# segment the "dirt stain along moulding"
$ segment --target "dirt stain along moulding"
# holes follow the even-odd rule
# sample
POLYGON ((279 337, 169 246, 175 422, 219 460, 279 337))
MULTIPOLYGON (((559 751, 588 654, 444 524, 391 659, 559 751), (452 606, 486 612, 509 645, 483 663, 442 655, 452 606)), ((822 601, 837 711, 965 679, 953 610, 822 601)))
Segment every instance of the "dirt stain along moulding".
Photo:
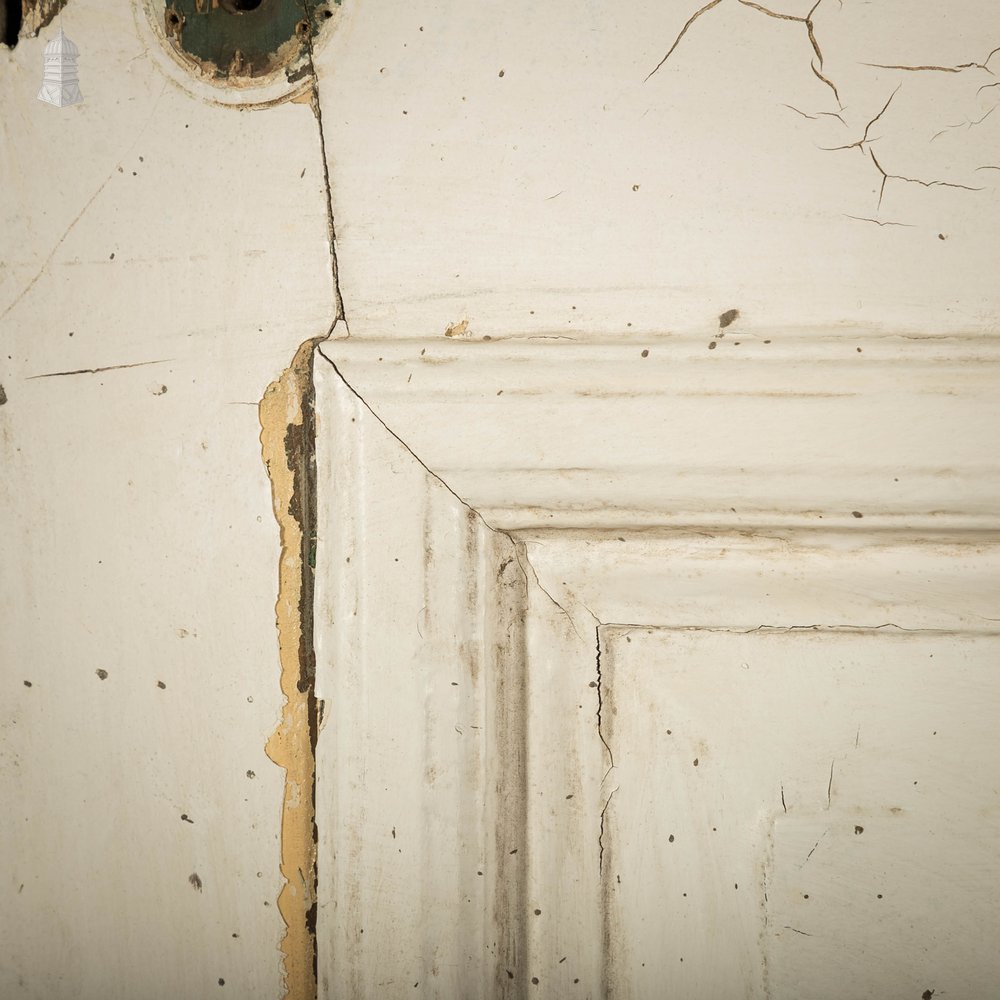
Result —
POLYGON ((78 80, 77 61, 79 54, 79 49, 64 33, 61 27, 58 35, 47 43, 44 50, 44 75, 42 85, 38 94, 38 100, 60 107, 83 103, 83 99, 78 80))

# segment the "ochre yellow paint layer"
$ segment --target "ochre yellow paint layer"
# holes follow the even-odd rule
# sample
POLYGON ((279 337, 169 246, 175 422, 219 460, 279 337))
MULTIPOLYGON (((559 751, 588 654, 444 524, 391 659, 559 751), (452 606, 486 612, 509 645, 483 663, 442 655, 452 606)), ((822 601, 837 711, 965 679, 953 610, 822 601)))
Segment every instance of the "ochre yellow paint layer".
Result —
POLYGON ((281 831, 281 871, 285 881, 277 902, 287 928, 282 944, 286 1000, 314 1000, 317 990, 314 969, 315 939, 309 912, 315 901, 315 860, 313 788, 315 764, 310 727, 311 680, 304 677, 302 657, 304 629, 312 629, 303 619, 303 525, 300 520, 306 505, 301 496, 301 469, 310 456, 296 456, 290 443, 301 440, 305 421, 304 402, 311 391, 314 340, 301 345, 291 365, 268 387, 259 405, 262 453, 271 483, 273 510, 279 526, 281 547, 276 615, 281 673, 280 684, 285 697, 281 720, 265 746, 269 759, 286 770, 281 831))

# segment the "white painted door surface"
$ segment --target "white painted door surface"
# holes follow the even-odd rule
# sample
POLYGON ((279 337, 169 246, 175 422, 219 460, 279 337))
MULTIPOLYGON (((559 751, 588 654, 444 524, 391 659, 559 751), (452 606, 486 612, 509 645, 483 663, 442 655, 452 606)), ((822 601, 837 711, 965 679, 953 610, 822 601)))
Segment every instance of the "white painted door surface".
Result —
POLYGON ((28 0, 18 45, 0 48, 0 657, 5 695, 0 704, 0 997, 120 1000, 221 997, 470 1000, 991 1000, 999 993, 1000 513, 1000 282, 1000 7, 989 0, 784 0, 599 4, 554 0, 294 3, 290 0, 67 0, 60 24, 78 46, 83 104, 59 109, 36 101, 56 4, 28 0), (194 52, 209 22, 229 40, 212 62, 194 52), (233 38, 269 38, 266 65, 233 38), (270 26, 279 13, 291 35, 276 48, 270 26))
POLYGON ((964 433, 969 421, 998 428, 997 359, 988 346, 955 339, 902 346, 893 338, 787 338, 739 359, 676 339, 621 345, 587 345, 322 343, 315 358, 320 481, 317 694, 328 707, 317 748, 319 911, 317 946, 321 996, 735 998, 990 997, 1000 974, 1000 918, 991 900, 1000 870, 999 561, 991 514, 997 482, 992 440, 964 433))

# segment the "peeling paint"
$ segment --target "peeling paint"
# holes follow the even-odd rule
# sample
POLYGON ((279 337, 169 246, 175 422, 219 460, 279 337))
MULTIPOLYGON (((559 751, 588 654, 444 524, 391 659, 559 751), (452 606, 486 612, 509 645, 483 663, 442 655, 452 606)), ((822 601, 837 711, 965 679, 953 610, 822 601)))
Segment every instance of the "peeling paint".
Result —
POLYGON ((262 454, 271 483, 273 510, 280 530, 281 548, 276 616, 280 666, 280 685, 285 698, 281 719, 265 747, 268 757, 286 771, 281 830, 281 872, 285 880, 277 905, 287 928, 282 944, 285 997, 291 1000, 312 1000, 316 995, 316 884, 315 751, 319 712, 315 691, 315 654, 313 644, 313 576, 315 561, 315 482, 313 356, 320 338, 308 340, 299 348, 290 366, 267 389, 259 405, 262 454))
POLYGON ((59 12, 66 6, 66 0, 22 0, 22 17, 20 33, 20 37, 37 37, 40 31, 51 23, 59 12))
POLYGON ((463 337, 467 335, 469 327, 469 322, 466 318, 448 326, 445 331, 445 336, 450 338, 463 337))
POLYGON ((262 78, 273 76, 283 69, 290 83, 310 72, 312 39, 334 18, 340 2, 312 4, 288 0, 271 0, 267 3, 251 0, 166 0, 160 18, 169 47, 187 66, 212 82, 235 86, 257 85, 262 78))

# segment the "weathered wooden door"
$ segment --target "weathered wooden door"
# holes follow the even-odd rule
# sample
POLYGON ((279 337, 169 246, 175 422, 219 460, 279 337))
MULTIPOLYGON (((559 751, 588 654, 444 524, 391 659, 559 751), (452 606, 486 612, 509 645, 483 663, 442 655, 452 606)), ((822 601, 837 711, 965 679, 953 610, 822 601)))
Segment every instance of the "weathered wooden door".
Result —
POLYGON ((1000 297, 1000 6, 992 0, 661 0, 611 5, 577 0, 128 0, 0 0, 0 668, 1 999, 152 1000, 164 998, 660 1000, 985 1000, 997 994, 998 740, 1000 297), (47 55, 61 27, 78 49, 82 104, 39 103, 47 55))
POLYGON ((319 458, 317 692, 326 707, 317 750, 320 897, 317 941, 321 997, 376 996, 830 1000, 841 997, 988 996, 1000 976, 1000 917, 988 900, 1000 872, 998 555, 989 518, 997 483, 991 443, 968 428, 999 425, 996 353, 963 341, 906 343, 790 335, 724 352, 684 338, 583 346, 429 342, 415 345, 326 341, 315 356, 319 458))

